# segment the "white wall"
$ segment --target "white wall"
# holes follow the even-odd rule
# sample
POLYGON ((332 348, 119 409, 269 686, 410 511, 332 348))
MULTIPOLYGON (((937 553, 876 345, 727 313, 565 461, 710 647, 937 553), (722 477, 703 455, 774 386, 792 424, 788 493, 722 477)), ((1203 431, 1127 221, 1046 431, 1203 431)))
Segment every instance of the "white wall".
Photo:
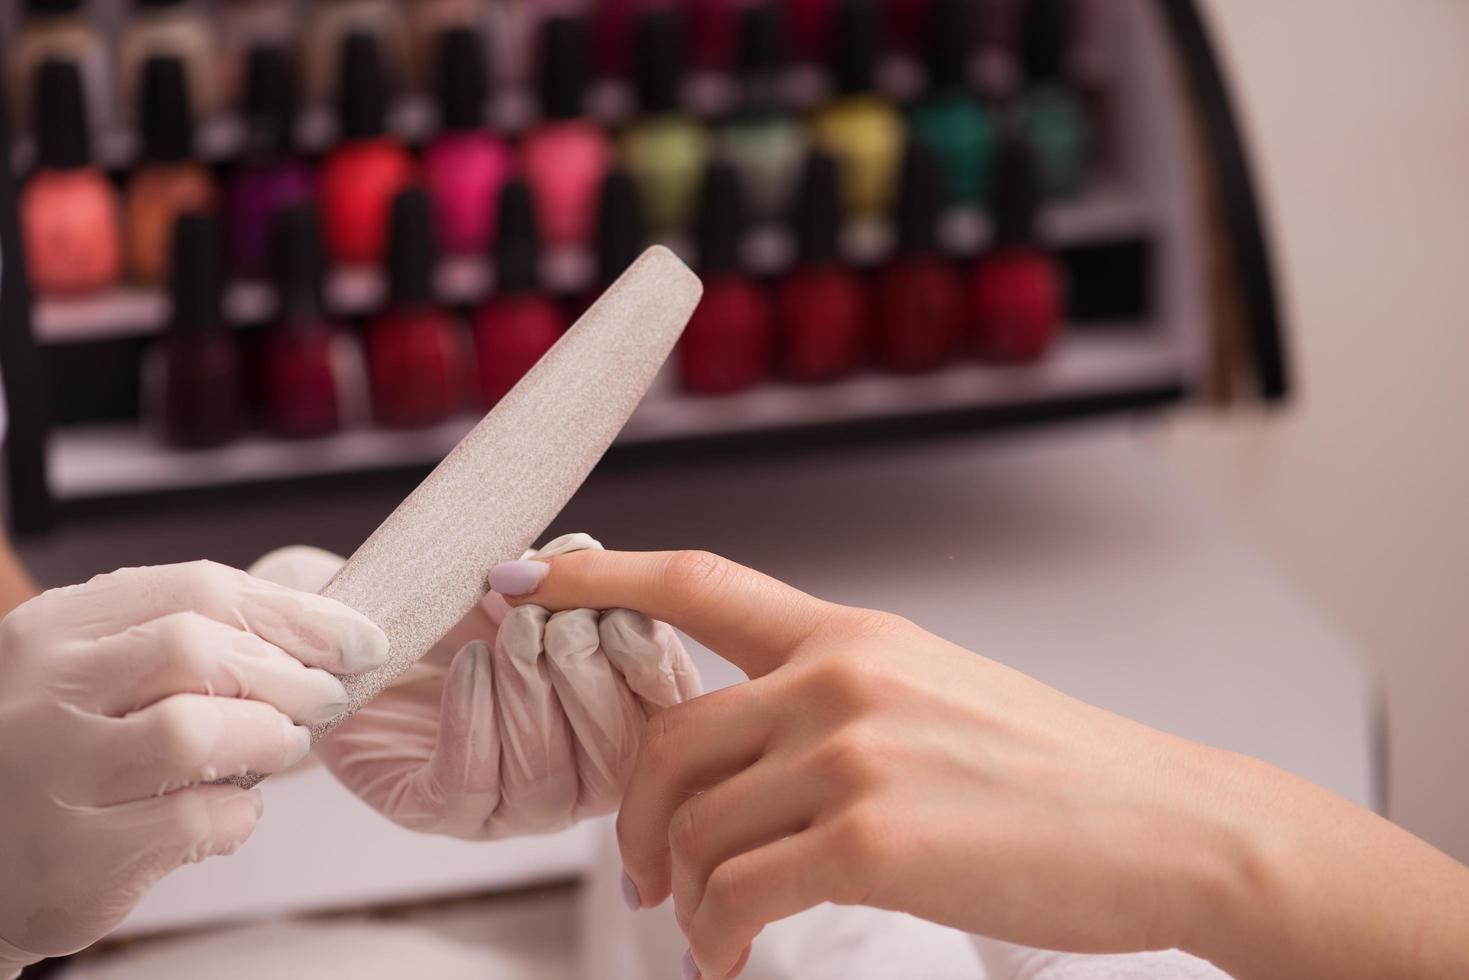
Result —
POLYGON ((1358 640, 1380 671, 1388 698, 1392 817, 1459 858, 1469 862, 1469 3, 1457 0, 1212 0, 1204 5, 1225 55, 1267 205, 1298 367, 1299 401, 1284 417, 1191 417, 1170 422, 1158 439, 1167 456, 1358 640))

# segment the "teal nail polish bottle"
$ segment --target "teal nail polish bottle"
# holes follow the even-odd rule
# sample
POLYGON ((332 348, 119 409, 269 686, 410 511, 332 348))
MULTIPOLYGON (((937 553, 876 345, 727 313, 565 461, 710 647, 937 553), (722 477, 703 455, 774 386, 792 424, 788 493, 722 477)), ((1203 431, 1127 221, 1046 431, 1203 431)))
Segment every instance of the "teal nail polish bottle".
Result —
POLYGON ((970 0, 935 0, 929 12, 927 47, 928 93, 910 112, 911 135, 934 151, 946 176, 950 198, 957 204, 978 205, 989 199, 997 140, 994 123, 967 78, 975 31, 971 16, 974 6, 970 0))
POLYGON ((1027 4, 1023 26, 1023 52, 1025 87, 1017 104, 1015 122, 1034 149, 1039 163, 1042 192, 1049 197, 1064 197, 1077 193, 1084 179, 1090 145, 1088 122, 1080 100, 1066 78, 1066 67, 1070 51, 1072 12, 1069 0, 1032 0, 1027 4))
POLYGON ((779 220, 788 214, 809 146, 804 124, 780 108, 779 82, 786 63, 784 24, 778 3, 769 0, 741 11, 739 35, 740 104, 718 128, 719 153, 737 171, 752 217, 758 221, 779 220))

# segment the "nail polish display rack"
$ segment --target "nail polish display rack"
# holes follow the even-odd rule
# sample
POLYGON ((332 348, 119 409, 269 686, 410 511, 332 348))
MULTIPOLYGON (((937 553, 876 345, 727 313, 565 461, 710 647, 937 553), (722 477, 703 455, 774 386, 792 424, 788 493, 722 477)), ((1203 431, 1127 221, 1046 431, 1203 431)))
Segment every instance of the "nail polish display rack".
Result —
MULTIPOLYGON (((613 454, 631 459, 967 431, 1163 407, 1206 396, 1223 376, 1268 403, 1286 396, 1288 382, 1266 241, 1240 132, 1201 12, 1188 0, 1116 0, 1091 5, 1085 49, 1075 56, 1096 130, 1092 165, 1078 193, 1042 206, 1037 235, 1060 259, 1069 284, 1068 314, 1058 342, 1034 364, 998 365, 963 359, 916 377, 868 371, 825 385, 770 382, 726 396, 690 396, 671 366, 630 422, 613 454)), ((0 148, 13 164, 0 178, 0 360, 9 412, 9 502, 18 532, 43 530, 70 512, 96 511, 123 499, 167 501, 261 483, 427 468, 456 443, 478 415, 474 410, 429 429, 375 429, 365 417, 330 436, 300 442, 253 434, 216 449, 185 451, 169 447, 140 418, 142 363, 170 313, 166 290, 124 284, 79 299, 37 296, 26 281, 16 199, 35 157, 29 136, 14 126, 0 148)), ((324 297, 334 316, 361 319, 384 304, 387 278, 377 269, 337 268, 328 272, 324 297)), ((493 257, 442 260, 435 278, 442 303, 463 308, 494 292, 493 257)), ((991 220, 980 208, 955 207, 941 219, 942 250, 960 264, 983 252, 994 234, 991 220)), ((842 258, 856 269, 877 270, 893 252, 894 232, 884 220, 851 219, 842 226, 842 258)), ((774 225, 753 227, 743 248, 750 275, 774 281, 796 261, 791 231, 774 225)), ((224 290, 225 316, 247 334, 275 315, 275 292, 265 281, 231 281, 224 290)), ((588 249, 546 250, 541 277, 549 292, 572 297, 592 285, 595 264, 588 249)), ((723 73, 695 68, 681 86, 686 108, 702 119, 715 119, 730 105, 732 86, 723 73)), ((512 137, 536 118, 533 91, 502 76, 496 82, 490 125, 512 137)), ((240 150, 243 126, 226 110, 199 121, 199 156, 223 170, 240 150)), ((899 106, 915 98, 924 85, 921 60, 895 47, 880 64, 881 91, 899 106)), ((389 128, 409 145, 421 145, 436 130, 435 111, 425 94, 409 91, 393 106, 389 128)), ((627 124, 633 98, 626 78, 603 75, 589 92, 589 113, 613 131, 627 124)), ((105 170, 124 177, 137 155, 136 137, 116 125, 103 125, 92 141, 105 170)), ((830 88, 822 69, 797 63, 786 73, 790 107, 799 111, 818 104, 830 88)), ((974 78, 990 94, 1014 83, 1013 51, 981 48, 974 59, 974 78)), ((303 153, 325 151, 335 138, 331 111, 315 104, 304 109, 298 126, 303 153)), ((535 5, 521 0, 488 0, 487 30, 533 20, 535 5)), ((104 29, 125 20, 121 3, 93 0, 104 29)), ((663 239, 697 267, 698 257, 688 234, 663 239)), ((19 4, 0 2, 0 27, 13 37, 19 4)))

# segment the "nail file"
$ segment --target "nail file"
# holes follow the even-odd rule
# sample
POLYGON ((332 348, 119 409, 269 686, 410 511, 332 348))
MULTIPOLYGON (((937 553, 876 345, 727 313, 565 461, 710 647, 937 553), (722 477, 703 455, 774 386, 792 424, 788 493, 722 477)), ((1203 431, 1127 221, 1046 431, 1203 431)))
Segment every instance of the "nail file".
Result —
MULTIPOLYGON (((384 630, 389 640, 389 661, 370 672, 340 677, 349 697, 345 712, 311 730, 315 742, 375 697, 418 660, 486 594, 488 570, 501 561, 516 559, 540 536, 588 476, 642 398, 682 332, 702 294, 701 281, 671 252, 657 245, 642 254, 473 430, 463 439, 348 560, 321 592, 364 614, 384 630)), ((249 788, 264 778, 253 773, 230 781, 249 788)))

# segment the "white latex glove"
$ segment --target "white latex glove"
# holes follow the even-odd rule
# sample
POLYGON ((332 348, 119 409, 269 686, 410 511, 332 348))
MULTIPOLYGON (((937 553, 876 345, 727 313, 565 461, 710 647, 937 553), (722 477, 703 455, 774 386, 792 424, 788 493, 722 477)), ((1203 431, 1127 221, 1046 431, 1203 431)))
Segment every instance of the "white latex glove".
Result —
POLYGON ((0 627, 0 977, 44 957, 76 952, 109 932, 163 875, 184 863, 235 851, 253 830, 261 809, 259 793, 212 781, 248 771, 274 773, 298 761, 310 746, 307 726, 337 714, 346 696, 334 673, 362 671, 385 662, 388 641, 374 624, 336 601, 288 589, 218 564, 197 562, 183 565, 125 569, 40 595, 12 611, 0 627))
MULTIPOLYGON (((318 755, 345 786, 391 820, 410 829, 470 839, 488 839, 552 831, 616 808, 635 757, 645 718, 660 709, 697 696, 702 691, 696 670, 671 627, 627 610, 573 610, 552 615, 533 605, 512 610, 492 592, 417 665, 318 745, 318 755)), ((304 589, 320 589, 344 560, 315 548, 292 547, 266 555, 251 572, 304 589)), ((526 556, 549 556, 601 546, 587 534, 567 535, 526 556)))

